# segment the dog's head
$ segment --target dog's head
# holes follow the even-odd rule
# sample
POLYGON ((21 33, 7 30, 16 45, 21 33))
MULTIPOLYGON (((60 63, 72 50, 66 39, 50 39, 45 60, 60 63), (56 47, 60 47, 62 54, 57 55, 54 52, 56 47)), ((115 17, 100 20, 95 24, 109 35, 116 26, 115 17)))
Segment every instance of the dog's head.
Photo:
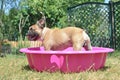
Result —
POLYGON ((44 15, 43 14, 44 13, 40 13, 42 14, 42 18, 38 21, 36 22, 37 23, 29 27, 28 33, 26 35, 28 38, 28 40, 33 41, 40 39, 42 34, 42 31, 45 26, 45 24, 46 20, 44 15))

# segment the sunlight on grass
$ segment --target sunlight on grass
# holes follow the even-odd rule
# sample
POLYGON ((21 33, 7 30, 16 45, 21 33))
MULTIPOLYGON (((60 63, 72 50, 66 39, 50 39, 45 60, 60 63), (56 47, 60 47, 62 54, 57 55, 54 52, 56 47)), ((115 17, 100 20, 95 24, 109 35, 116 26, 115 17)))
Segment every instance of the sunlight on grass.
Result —
POLYGON ((103 69, 96 71, 89 71, 77 73, 70 73, 66 74, 59 72, 52 73, 46 72, 38 72, 34 71, 29 68, 28 63, 26 57, 27 56, 15 55, 7 55, 7 57, 1 58, 0 59, 0 80, 120 80, 120 76, 119 78, 120 72, 120 56, 119 58, 120 52, 116 52, 114 53, 108 57, 107 58, 105 66, 103 69))

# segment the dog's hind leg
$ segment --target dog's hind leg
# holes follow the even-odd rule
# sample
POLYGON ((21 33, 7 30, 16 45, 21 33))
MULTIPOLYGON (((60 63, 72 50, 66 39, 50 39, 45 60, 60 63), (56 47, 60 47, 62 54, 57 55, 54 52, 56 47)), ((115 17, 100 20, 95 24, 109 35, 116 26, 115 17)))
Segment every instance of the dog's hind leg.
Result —
POLYGON ((85 50, 92 50, 92 48, 90 40, 91 39, 87 40, 86 39, 84 46, 85 50))
POLYGON ((74 51, 78 51, 82 49, 83 48, 79 45, 77 44, 79 43, 74 43, 73 45, 73 49, 74 51))
POLYGON ((83 31, 84 41, 84 45, 83 45, 86 50, 92 50, 91 42, 89 36, 84 32, 83 31))
POLYGON ((81 51, 84 43, 84 40, 82 38, 81 40, 77 40, 73 42, 73 49, 76 51, 81 51))

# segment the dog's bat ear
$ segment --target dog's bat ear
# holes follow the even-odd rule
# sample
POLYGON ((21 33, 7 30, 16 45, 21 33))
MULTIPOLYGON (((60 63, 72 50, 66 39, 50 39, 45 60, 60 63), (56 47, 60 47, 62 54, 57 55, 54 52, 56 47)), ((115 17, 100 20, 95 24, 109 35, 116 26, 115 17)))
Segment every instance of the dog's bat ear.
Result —
POLYGON ((41 28, 44 28, 45 27, 45 23, 44 19, 40 19, 39 22, 38 20, 36 24, 41 28))
POLYGON ((41 19, 38 21, 37 22, 42 25, 45 24, 45 20, 43 19, 41 19))
POLYGON ((38 21, 37 20, 37 25, 41 28, 47 27, 46 26, 46 19, 43 13, 41 11, 40 13, 42 14, 42 18, 38 21))

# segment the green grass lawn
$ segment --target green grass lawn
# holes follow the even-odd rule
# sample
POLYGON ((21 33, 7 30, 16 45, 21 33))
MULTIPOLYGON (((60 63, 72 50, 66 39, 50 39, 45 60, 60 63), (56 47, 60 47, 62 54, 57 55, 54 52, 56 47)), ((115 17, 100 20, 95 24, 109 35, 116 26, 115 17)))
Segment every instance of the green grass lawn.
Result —
POLYGON ((27 56, 13 55, 7 55, 6 57, 2 58, 0 58, 0 80, 120 80, 120 52, 116 52, 112 54, 109 54, 106 60, 106 63, 104 68, 100 70, 96 71, 91 71, 76 73, 72 73, 66 74, 58 72, 53 73, 45 72, 38 72, 34 71, 29 68, 28 63, 26 57, 27 56))

